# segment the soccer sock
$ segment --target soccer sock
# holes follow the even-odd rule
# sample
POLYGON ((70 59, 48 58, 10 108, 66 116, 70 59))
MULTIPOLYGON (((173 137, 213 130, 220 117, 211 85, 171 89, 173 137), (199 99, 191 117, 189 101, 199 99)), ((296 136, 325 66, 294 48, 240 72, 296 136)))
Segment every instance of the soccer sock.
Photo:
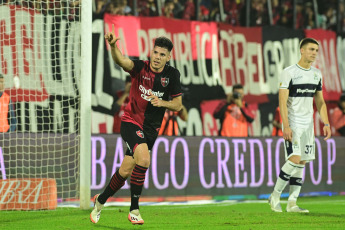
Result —
POLYGON ((98 200, 99 203, 104 204, 107 200, 108 198, 112 196, 125 184, 126 178, 124 178, 119 174, 119 170, 118 169, 112 177, 108 185, 102 194, 99 195, 97 200, 98 200))
POLYGON ((131 204, 130 211, 137 209, 139 209, 139 199, 142 192, 143 185, 145 180, 145 175, 148 168, 143 167, 136 164, 132 172, 130 183, 131 197, 131 204))
POLYGON ((272 194, 277 198, 280 198, 280 196, 282 192, 286 186, 289 181, 290 178, 297 166, 297 164, 295 164, 292 162, 288 160, 286 162, 281 169, 279 176, 275 185, 274 190, 272 194))
POLYGON ((289 181, 290 185, 290 188, 288 201, 295 202, 297 201, 297 199, 299 196, 303 182, 302 180, 304 165, 299 164, 291 176, 289 181))

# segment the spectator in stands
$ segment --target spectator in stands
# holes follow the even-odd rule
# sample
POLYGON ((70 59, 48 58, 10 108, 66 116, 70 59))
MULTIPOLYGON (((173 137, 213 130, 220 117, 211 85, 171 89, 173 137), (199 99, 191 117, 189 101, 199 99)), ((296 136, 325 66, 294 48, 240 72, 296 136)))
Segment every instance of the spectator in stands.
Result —
POLYGON ((196 17, 196 10, 195 5, 193 0, 187 0, 187 1, 185 4, 185 8, 183 14, 182 19, 189 20, 193 20, 208 21, 209 19, 209 10, 206 6, 202 5, 200 5, 199 12, 199 17, 196 17))
POLYGON ((103 19, 104 13, 108 13, 114 15, 131 15, 132 10, 127 4, 127 0, 96 0, 95 9, 93 17, 96 18, 103 19))
POLYGON ((187 0, 184 6, 184 10, 183 14, 182 19, 189 20, 196 20, 195 7, 194 1, 192 0, 187 0))
POLYGON ((272 3, 272 17, 273 21, 272 24, 274 25, 278 25, 281 18, 281 12, 282 10, 280 5, 280 1, 278 0, 273 0, 272 3))
POLYGON ((227 16, 226 17, 225 22, 234 26, 239 26, 240 24, 240 12, 243 6, 243 0, 239 1, 235 0, 229 0, 231 1, 224 0, 223 2, 224 10, 224 14, 225 12, 227 16))
POLYGON ((182 109, 179 111, 175 112, 168 110, 166 110, 166 111, 163 118, 161 127, 159 131, 159 135, 174 136, 178 136, 178 134, 182 135, 182 132, 179 127, 177 120, 177 118, 178 116, 181 120, 186 121, 188 120, 188 112, 184 105, 182 105, 182 109))
POLYGON ((335 128, 335 132, 334 135, 339 136, 345 136, 345 91, 341 96, 338 103, 338 107, 335 108, 331 116, 331 125, 335 128))
POLYGON ((214 114, 213 114, 215 118, 220 119, 221 125, 219 132, 219 135, 229 137, 235 136, 240 137, 248 137, 248 123, 254 122, 254 116, 248 108, 246 103, 243 99, 244 95, 243 87, 240 83, 233 86, 233 92, 227 95, 227 100, 219 104, 215 110, 214 114))
POLYGON ((114 98, 114 102, 113 109, 115 111, 114 115, 113 132, 114 133, 120 133, 121 122, 121 118, 127 105, 129 101, 129 94, 131 86, 131 78, 132 77, 128 76, 126 78, 124 90, 118 91, 115 96, 114 98))
POLYGON ((296 24, 295 28, 298 29, 304 29, 305 23, 304 9, 304 5, 303 2, 298 1, 296 4, 296 24))
POLYGON ((305 23, 304 28, 307 29, 312 29, 316 28, 315 22, 315 18, 316 16, 314 11, 313 6, 311 2, 307 2, 304 7, 305 9, 305 17, 304 21, 305 23))
POLYGON ((280 19, 278 23, 278 25, 284 26, 287 27, 292 28, 293 20, 293 13, 292 4, 291 0, 285 0, 281 5, 281 13, 280 19))
POLYGON ((321 16, 321 20, 320 27, 327 30, 331 30, 336 31, 337 25, 337 20, 336 15, 337 13, 335 8, 332 4, 328 4, 325 9, 323 14, 321 16))
POLYGON ((210 11, 209 14, 209 21, 213 21, 220 22, 221 20, 219 5, 219 0, 211 0, 211 4, 209 10, 210 11))
POLYGON ((158 13, 156 4, 155 0, 138 0, 138 12, 139 16, 158 16, 158 13))
MULTIPOLYGON (((249 26, 261 26, 268 25, 268 18, 267 7, 265 6, 266 2, 267 1, 261 0, 253 0, 251 1, 250 14, 250 19, 249 26)), ((241 11, 240 20, 241 26, 245 26, 247 25, 246 20, 246 6, 244 6, 241 11)))
POLYGON ((340 16, 340 31, 338 31, 344 33, 345 31, 345 1, 343 1, 339 3, 339 8, 337 9, 341 12, 339 14, 340 16))
POLYGON ((131 13, 131 9, 127 4, 127 0, 112 0, 113 2, 114 7, 112 13, 114 15, 130 15, 131 13))
POLYGON ((282 119, 280 114, 280 110, 279 105, 276 109, 273 122, 272 121, 273 127, 272 132, 272 136, 283 136, 282 127, 282 119))
POLYGON ((0 132, 11 132, 15 131, 17 122, 14 111, 13 104, 11 100, 9 95, 5 92, 4 91, 4 78, 2 74, 0 74, 0 132))
POLYGON ((107 4, 107 0, 94 0, 93 13, 93 19, 103 19, 104 14, 108 3, 107 4))
POLYGON ((162 16, 169 18, 174 18, 174 13, 173 13, 175 5, 173 1, 169 0, 166 0, 164 4, 164 7, 162 9, 162 16))
POLYGON ((111 0, 107 6, 106 9, 106 13, 108 13, 114 15, 122 15, 121 12, 121 8, 119 6, 119 1, 117 0, 111 0))
POLYGON ((183 14, 184 8, 185 7, 181 4, 180 0, 173 0, 174 6, 173 15, 174 13, 174 18, 179 19, 181 19, 183 14))

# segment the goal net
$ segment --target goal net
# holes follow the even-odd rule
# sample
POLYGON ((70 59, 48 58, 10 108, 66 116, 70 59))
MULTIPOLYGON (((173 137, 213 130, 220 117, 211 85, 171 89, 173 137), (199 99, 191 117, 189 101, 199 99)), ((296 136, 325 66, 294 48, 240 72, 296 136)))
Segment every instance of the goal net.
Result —
POLYGON ((0 72, 1 76, 0 83, 0 209, 55 209, 57 202, 79 200, 80 152, 80 122, 81 94, 80 90, 81 78, 81 26, 80 21, 81 5, 80 1, 62 0, 1 0, 0 5, 0 72))

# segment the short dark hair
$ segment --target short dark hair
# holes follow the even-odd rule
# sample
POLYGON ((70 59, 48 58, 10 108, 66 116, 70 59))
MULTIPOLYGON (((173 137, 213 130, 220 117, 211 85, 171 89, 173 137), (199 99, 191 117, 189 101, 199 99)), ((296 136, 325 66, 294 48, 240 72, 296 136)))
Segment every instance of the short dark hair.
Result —
POLYGON ((305 38, 301 40, 300 44, 299 48, 300 46, 300 50, 304 45, 311 43, 315 44, 319 46, 319 44, 317 40, 313 38, 305 38))
POLYGON ((233 90, 232 88, 233 92, 235 89, 243 89, 243 86, 240 84, 235 84, 234 86, 233 84, 233 90))
POLYGON ((154 47, 155 46, 156 46, 160 47, 165 48, 170 52, 173 48, 173 44, 169 38, 161 36, 163 37, 159 37, 155 39, 154 47))

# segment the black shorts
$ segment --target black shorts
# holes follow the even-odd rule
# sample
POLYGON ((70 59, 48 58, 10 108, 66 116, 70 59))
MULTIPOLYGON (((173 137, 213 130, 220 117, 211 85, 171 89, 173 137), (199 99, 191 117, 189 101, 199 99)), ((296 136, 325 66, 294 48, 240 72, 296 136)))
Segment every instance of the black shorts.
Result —
POLYGON ((139 126, 129 122, 125 122, 121 121, 121 127, 120 131, 122 138, 125 142, 127 146, 127 150, 125 155, 132 156, 133 156, 136 147, 140 144, 145 143, 148 145, 148 149, 151 150, 153 146, 158 135, 159 134, 155 131, 148 132, 150 131, 141 129, 139 126))

